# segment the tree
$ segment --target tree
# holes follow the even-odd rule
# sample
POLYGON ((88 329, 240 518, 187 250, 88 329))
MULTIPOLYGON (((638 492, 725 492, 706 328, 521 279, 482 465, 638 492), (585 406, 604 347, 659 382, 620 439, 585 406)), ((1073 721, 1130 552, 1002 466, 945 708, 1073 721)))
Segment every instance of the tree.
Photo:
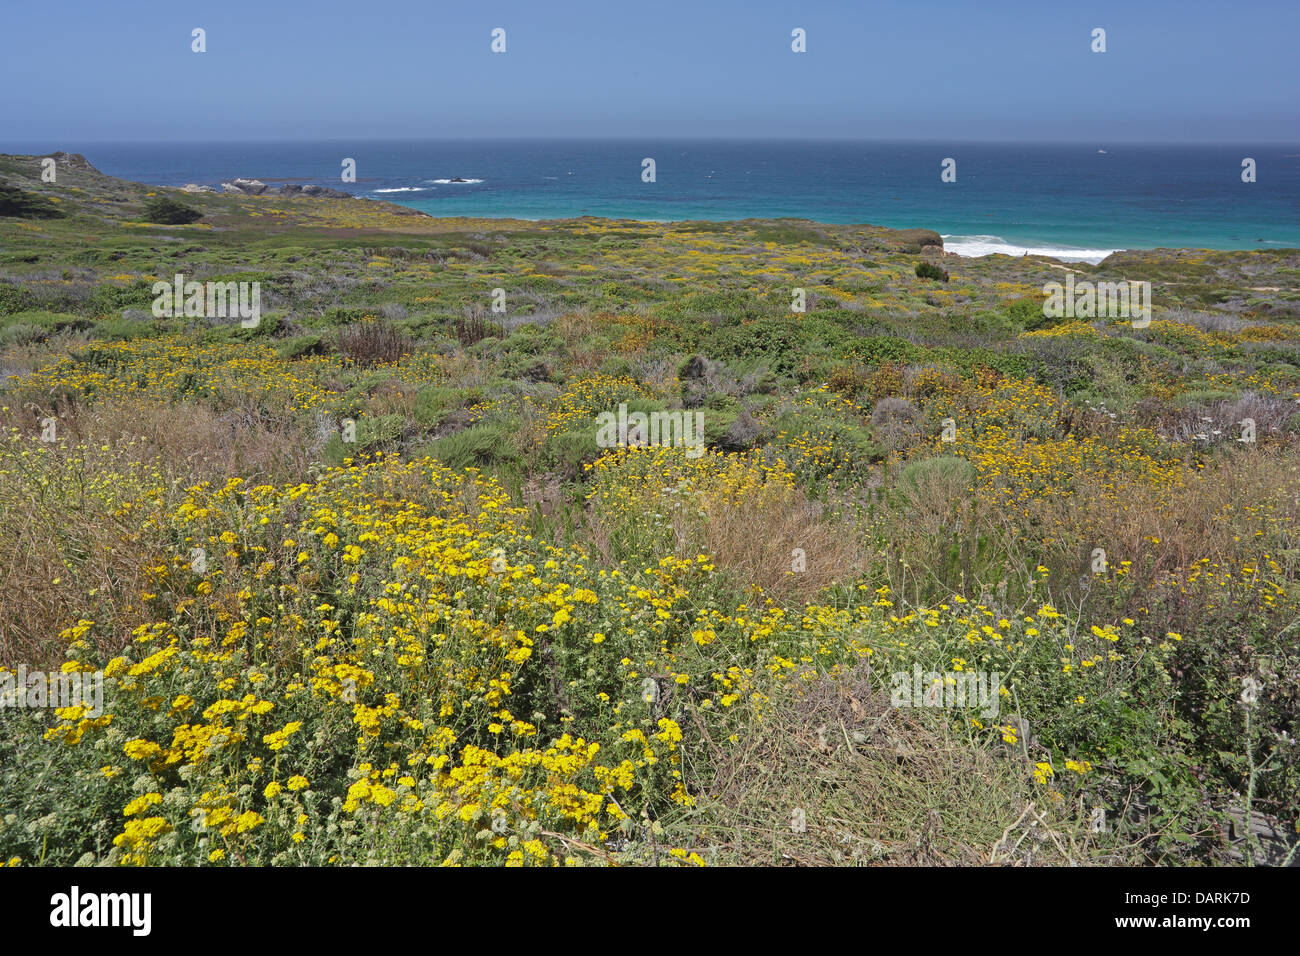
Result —
POLYGON ((203 213, 169 198, 161 196, 155 196, 147 199, 145 206, 145 221, 162 224, 188 224, 203 218, 203 213))

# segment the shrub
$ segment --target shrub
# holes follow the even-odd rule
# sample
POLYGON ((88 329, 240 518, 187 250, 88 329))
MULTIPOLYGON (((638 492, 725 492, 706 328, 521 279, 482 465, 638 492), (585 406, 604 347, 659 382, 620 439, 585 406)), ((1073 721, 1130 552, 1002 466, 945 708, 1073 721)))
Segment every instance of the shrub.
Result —
POLYGON ((0 281, 0 315, 8 315, 27 311, 36 307, 36 298, 28 289, 6 281, 0 281))
POLYGON ((495 323, 489 321, 480 315, 475 315, 458 317, 454 329, 454 333, 457 339, 464 345, 472 345, 490 337, 501 337, 502 329, 495 323))
POLYGON ((153 223, 179 225, 193 223, 203 218, 203 213, 168 197, 162 196, 154 196, 147 199, 145 203, 144 214, 144 221, 153 223))
POLYGON ((846 365, 838 365, 834 369, 828 379, 828 385, 830 389, 849 398, 853 398, 867 386, 869 379, 864 369, 858 366, 846 365))
POLYGON ((752 362, 759 355, 769 370, 778 375, 798 375, 806 380, 812 377, 804 372, 811 358, 828 359, 845 355, 861 343, 848 329, 815 316, 805 315, 800 317, 765 318, 745 323, 728 323, 719 327, 706 340, 706 351, 727 361, 735 360, 736 364, 752 362))
POLYGON ((481 467, 513 461, 517 456, 511 432, 503 425, 494 423, 477 425, 437 440, 425 448, 425 453, 440 460, 450 469, 459 470, 469 467, 481 467))
POLYGON ((748 409, 742 406, 739 410, 717 442, 718 446, 729 451, 742 451, 753 447, 761 441, 764 435, 764 428, 748 409))
POLYGON ((286 339, 277 349, 278 354, 282 357, 289 360, 296 360, 318 355, 327 354, 330 350, 328 343, 322 335, 303 335, 286 339))
POLYGON ((910 462, 900 472, 897 484, 900 490, 912 497, 932 489, 941 489, 959 495, 975 481, 976 469, 968 460, 953 456, 937 456, 931 458, 910 462))
POLYGON ((595 461, 605 451, 597 445, 595 427, 582 431, 569 431, 554 436, 547 441, 546 446, 551 457, 560 467, 563 474, 567 477, 576 477, 582 473, 583 465, 595 461))
POLYGON ((345 458, 359 459, 395 445, 400 439, 405 429, 406 421, 403 416, 395 414, 360 418, 355 420, 355 441, 344 442, 342 435, 333 435, 326 443, 322 451, 322 459, 327 465, 340 466, 345 458))
POLYGON ((0 327, 0 348, 11 344, 26 345, 44 342, 50 334, 50 330, 41 326, 20 323, 0 327))
POLYGON ((367 321, 341 329, 339 335, 339 350, 346 360, 365 367, 396 362, 409 350, 410 343, 404 334, 387 323, 375 321, 367 321))
POLYGON ((947 271, 929 262, 919 262, 915 269, 915 273, 918 278, 929 279, 945 282, 949 282, 949 275, 947 271))
POLYGON ((803 406, 781 414, 772 426, 775 436, 767 447, 770 457, 779 456, 799 478, 813 490, 820 490, 827 484, 839 486, 865 478, 871 470, 871 465, 884 459, 884 450, 873 441, 868 429, 854 422, 847 421, 829 409, 803 406))
POLYGON ((1097 367, 1094 362, 1095 350, 1091 343, 1077 339, 1059 338, 1034 338, 1021 339, 1028 361, 1028 368, 1034 379, 1068 396, 1091 386, 1097 377, 1097 367))
POLYGON ((436 426, 442 423, 453 409, 471 406, 482 399, 482 390, 477 388, 461 389, 439 386, 430 386, 420 390, 417 394, 412 415, 418 423, 428 426, 436 426))
POLYGON ((904 399, 893 397, 887 397, 879 400, 873 410, 871 420, 877 436, 889 451, 899 450, 920 436, 921 429, 922 413, 909 402, 904 399))
POLYGON ((20 218, 40 218, 44 219, 63 218, 66 214, 47 198, 36 194, 28 193, 8 184, 0 184, 0 216, 10 216, 20 218))

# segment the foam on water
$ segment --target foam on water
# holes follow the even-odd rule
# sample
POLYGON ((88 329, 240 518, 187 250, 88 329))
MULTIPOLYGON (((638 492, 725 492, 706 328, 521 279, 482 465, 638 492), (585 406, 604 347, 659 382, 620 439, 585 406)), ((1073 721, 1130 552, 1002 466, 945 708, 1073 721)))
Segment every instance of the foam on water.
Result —
POLYGON ((1098 263, 1118 249, 1093 249, 1058 246, 1021 245, 1009 242, 1001 237, 985 235, 942 235, 945 251, 966 257, 979 257, 996 254, 1012 256, 1034 255, 1054 258, 1062 261, 1098 263))

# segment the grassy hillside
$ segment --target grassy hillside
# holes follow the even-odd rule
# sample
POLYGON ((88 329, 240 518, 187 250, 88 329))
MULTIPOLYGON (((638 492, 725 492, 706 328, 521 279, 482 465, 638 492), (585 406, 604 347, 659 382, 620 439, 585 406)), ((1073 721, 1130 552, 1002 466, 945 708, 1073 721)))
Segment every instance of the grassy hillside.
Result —
POLYGON ((105 713, 0 709, 0 861, 178 864, 471 863, 513 864, 1174 863, 1280 860, 1298 830, 1300 681, 1300 251, 1153 250, 1070 267, 1040 257, 946 257, 937 233, 787 220, 671 223, 439 219, 367 200, 193 195, 115 180, 66 155, 45 184, 37 157, 0 159, 0 665, 104 673, 105 713), (1144 329, 1125 321, 1044 318, 1042 287, 1070 269, 1078 280, 1151 281, 1155 319, 1144 329), (261 320, 155 317, 153 284, 184 281, 259 283, 261 320), (601 447, 598 415, 629 411, 701 413, 706 447, 601 447), (894 673, 999 674, 993 707, 896 707, 894 673), (1250 806, 1281 836, 1269 846, 1238 839, 1227 813, 1250 806), (157 224, 160 198, 202 214, 190 225, 157 224), (935 263, 948 278, 921 278, 919 264, 935 263))

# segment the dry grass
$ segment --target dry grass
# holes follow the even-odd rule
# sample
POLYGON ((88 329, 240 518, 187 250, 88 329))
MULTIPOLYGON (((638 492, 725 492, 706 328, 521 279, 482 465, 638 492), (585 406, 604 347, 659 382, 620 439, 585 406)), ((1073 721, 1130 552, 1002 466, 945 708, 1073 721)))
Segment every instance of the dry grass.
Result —
POLYGON ((598 330, 598 322, 595 314, 584 310, 563 313, 555 321, 555 327, 567 342, 580 342, 593 336, 598 330))
MULTIPOLYGON (((229 474, 242 475, 250 485, 304 480, 312 458, 311 437, 286 421, 276 421, 252 405, 218 412, 204 405, 129 404, 107 400, 93 407, 67 410, 57 421, 57 441, 41 448, 51 457, 30 475, 21 466, 22 458, 10 455, 0 470, 0 520, 6 532, 0 536, 0 659, 54 664, 66 650, 57 639, 58 631, 87 615, 114 624, 116 648, 128 642, 131 627, 150 619, 139 595, 159 589, 146 572, 147 566, 170 562, 177 550, 162 539, 149 518, 174 502, 187 486, 206 481, 222 485, 229 474), (145 510, 115 503, 113 482, 120 485, 124 497, 151 502, 145 510), (102 475, 117 476, 108 486, 95 485, 102 475), (140 489, 157 489, 150 499, 140 489)), ((15 408, 3 424, 29 437, 41 432, 36 410, 15 408)))
MULTIPOLYGON (((828 520, 821 505, 809 500, 802 491, 773 485, 764 489, 758 502, 718 501, 707 506, 698 537, 682 526, 677 526, 678 553, 685 558, 693 541, 700 541, 702 551, 712 556, 717 566, 740 587, 753 584, 778 601, 808 602, 826 586, 854 577, 861 569, 861 554, 855 538, 842 523, 828 520), (803 570, 795 570, 796 550, 802 552, 803 570)), ((684 526, 690 520, 679 516, 678 521, 684 526)))
MULTIPOLYGON (((1266 437, 1277 437, 1284 433, 1287 423, 1295 414, 1295 403, 1287 399, 1248 391, 1232 400, 1221 401, 1190 410, 1197 413, 1197 421, 1189 425, 1182 434, 1190 437, 1220 429, 1224 434, 1224 440, 1238 440, 1243 434, 1243 422, 1253 421, 1258 441, 1266 437)), ((1178 435, 1178 420, 1166 430, 1166 434, 1178 435)))
MULTIPOLYGON (((682 559, 705 553, 737 593, 758 591, 781 603, 808 603, 827 586, 855 577, 862 569, 863 556, 857 538, 847 530, 845 521, 829 514, 824 505, 810 500, 802 490, 772 481, 749 491, 742 498, 725 492, 706 491, 685 502, 664 501, 655 506, 671 509, 672 552, 682 559)), ((605 516, 595 509, 588 510, 588 539, 613 567, 619 561, 610 542, 617 537, 605 516)))
POLYGON ((919 719, 919 712, 894 708, 864 667, 852 673, 793 681, 778 692, 728 755, 700 802, 701 817, 709 821, 701 838, 731 864, 760 865, 1045 865, 1088 862, 1091 851, 1085 834, 1067 820, 1059 802, 1040 794, 1036 806, 1025 789, 1025 768, 1017 757, 999 757, 952 735, 936 721, 919 719))
POLYGON ((891 585, 898 596, 919 604, 952 593, 992 594, 1001 589, 1017 603, 1026 596, 1035 563, 1051 566, 1054 586, 1072 587, 1090 571, 1093 549, 1105 550, 1109 566, 1130 560, 1129 587, 1153 589, 1205 558, 1235 573, 1268 553, 1291 576, 1300 563, 1300 448, 1262 444, 1210 463, 1203 471, 1189 471, 1182 485, 1133 482, 1119 487, 1080 480, 1068 495, 1034 500, 1021 514, 996 505, 973 493, 964 482, 943 473, 924 475, 910 487, 900 487, 887 506, 873 506, 866 522, 889 560, 891 585), (1045 531, 1043 544, 1024 534, 1025 521, 1045 531))
POLYGON ((1300 449, 1262 447, 1223 460, 1206 470, 1190 474, 1184 486, 1171 488, 1134 484, 1119 498, 1103 489, 1083 487, 1073 497, 1057 503, 1048 519, 1063 522, 1068 516, 1076 526, 1096 529, 1096 541, 1079 543, 1079 547, 1103 547, 1112 560, 1134 560, 1133 573, 1141 584, 1152 585, 1165 574, 1190 567, 1193 562, 1207 557, 1233 571, 1258 558, 1261 550, 1268 550, 1279 563, 1290 561, 1293 572, 1300 547, 1300 449))
MULTIPOLYGON (((147 404, 105 400, 93 406, 68 408, 58 416, 57 433, 60 441, 116 446, 135 441, 137 461, 156 462, 166 477, 189 484, 205 481, 224 481, 228 475, 240 475, 248 484, 273 483, 301 480, 313 458, 312 438, 286 415, 278 416, 248 399, 219 412, 201 403, 147 404)), ((15 410, 8 423, 26 434, 39 434, 42 414, 29 407, 15 410)))
POLYGON ((413 417, 419 388, 392 378, 375 384, 368 389, 364 399, 365 407, 364 414, 376 417, 393 414, 401 414, 409 419, 413 417))
POLYGON ((5 529, 0 538, 0 662, 52 667, 62 660, 67 647, 56 638, 60 630, 87 616, 116 624, 118 647, 101 649, 113 652, 128 642, 131 627, 149 619, 141 605, 140 594, 151 589, 146 569, 149 559, 160 560, 164 546, 158 529, 145 527, 166 505, 161 498, 147 510, 124 511, 105 503, 101 494, 86 492, 85 483, 101 472, 147 476, 147 470, 132 467, 128 448, 105 451, 92 447, 81 457, 61 447, 50 452, 59 467, 44 461, 34 475, 13 467, 18 461, 10 455, 0 476, 0 519, 5 529))

